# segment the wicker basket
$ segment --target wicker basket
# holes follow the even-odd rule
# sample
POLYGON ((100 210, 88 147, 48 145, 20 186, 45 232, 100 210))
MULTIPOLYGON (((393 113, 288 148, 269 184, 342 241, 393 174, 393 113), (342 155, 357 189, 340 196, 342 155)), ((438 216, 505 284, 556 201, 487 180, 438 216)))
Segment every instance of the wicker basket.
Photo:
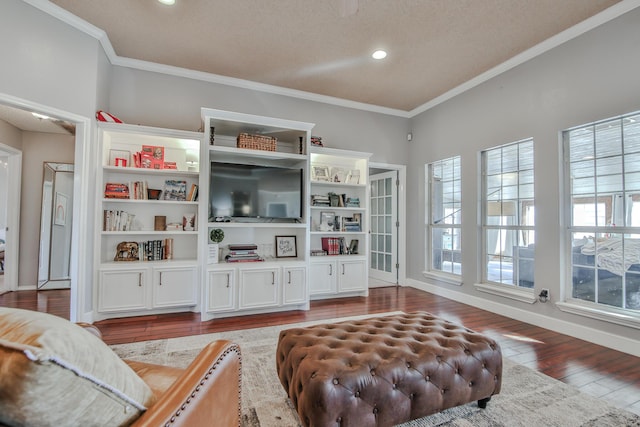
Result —
POLYGON ((253 135, 246 133, 239 133, 237 140, 237 147, 242 148, 258 150, 267 151, 276 151, 277 138, 260 135, 253 135))

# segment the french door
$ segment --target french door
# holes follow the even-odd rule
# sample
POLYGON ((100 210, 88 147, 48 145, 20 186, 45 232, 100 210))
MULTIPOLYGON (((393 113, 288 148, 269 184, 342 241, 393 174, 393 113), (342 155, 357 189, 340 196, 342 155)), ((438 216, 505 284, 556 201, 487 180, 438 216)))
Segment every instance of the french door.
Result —
POLYGON ((375 286, 375 281, 382 281, 381 285, 398 284, 398 171, 390 171, 370 176, 370 242, 369 273, 370 283, 370 287, 375 286))

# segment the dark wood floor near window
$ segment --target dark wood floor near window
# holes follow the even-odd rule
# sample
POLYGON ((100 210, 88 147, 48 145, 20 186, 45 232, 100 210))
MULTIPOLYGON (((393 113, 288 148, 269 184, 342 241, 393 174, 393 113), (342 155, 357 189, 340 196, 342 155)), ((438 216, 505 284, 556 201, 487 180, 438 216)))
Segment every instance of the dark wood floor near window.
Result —
MULTIPOLYGON (((201 322, 199 314, 187 313, 112 319, 95 323, 102 331, 105 342, 113 344, 267 326, 348 316, 396 311, 426 311, 493 337, 500 343, 504 356, 576 387, 589 394, 602 398, 640 415, 640 358, 544 329, 411 288, 391 288, 372 289, 368 298, 361 297, 318 301, 312 302, 310 311, 298 311, 238 317, 201 322)), ((22 291, 0 295, 0 306, 17 307, 46 312, 68 318, 69 304, 69 291, 22 291)))

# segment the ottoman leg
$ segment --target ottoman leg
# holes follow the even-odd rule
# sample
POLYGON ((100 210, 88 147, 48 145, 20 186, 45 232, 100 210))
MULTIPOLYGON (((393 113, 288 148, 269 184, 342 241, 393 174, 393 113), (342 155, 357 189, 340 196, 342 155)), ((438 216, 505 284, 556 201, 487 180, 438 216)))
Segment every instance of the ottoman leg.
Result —
POLYGON ((486 398, 478 400, 478 407, 482 409, 485 409, 487 405, 487 404, 491 399, 491 397, 487 397, 489 398, 486 398))

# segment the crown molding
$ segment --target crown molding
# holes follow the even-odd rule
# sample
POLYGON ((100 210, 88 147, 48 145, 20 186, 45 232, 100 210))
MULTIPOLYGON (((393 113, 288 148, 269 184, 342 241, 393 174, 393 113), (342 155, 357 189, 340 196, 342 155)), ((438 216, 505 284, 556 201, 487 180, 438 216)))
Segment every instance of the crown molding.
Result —
POLYGON ((414 117, 501 74, 575 38, 632 10, 640 6, 640 0, 622 0, 622 1, 550 38, 517 55, 493 68, 464 83, 408 112, 409 119, 414 117))
POLYGON ((118 56, 112 46, 105 31, 87 22, 47 0, 22 0, 27 3, 87 34, 98 40, 112 65, 175 76, 290 97, 377 113, 405 118, 412 118, 509 70, 628 12, 640 6, 640 0, 624 0, 525 51, 468 81, 410 111, 400 110, 287 88, 204 72, 118 56))

